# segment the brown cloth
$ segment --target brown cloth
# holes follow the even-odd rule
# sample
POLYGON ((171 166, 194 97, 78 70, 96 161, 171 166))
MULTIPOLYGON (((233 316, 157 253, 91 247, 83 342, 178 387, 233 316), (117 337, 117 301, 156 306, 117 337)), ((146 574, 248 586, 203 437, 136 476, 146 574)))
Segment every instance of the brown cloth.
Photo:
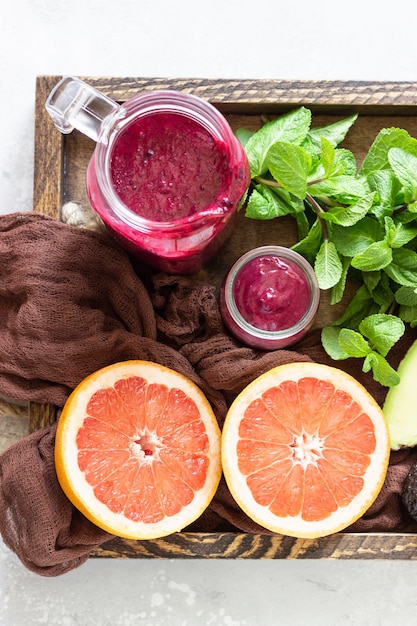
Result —
MULTIPOLYGON (((199 385, 210 401, 221 426, 230 401, 255 377, 279 364, 310 359, 334 365, 322 349, 318 331, 311 332, 292 350, 264 352, 245 347, 230 337, 223 327, 214 286, 191 278, 148 273, 140 279, 126 254, 114 243, 102 234, 66 225, 38 213, 18 213, 0 217, 0 394, 19 400, 49 403, 62 407, 71 390, 88 374, 108 364, 129 359, 146 359, 163 364, 187 375, 199 385)), ((92 549, 111 537, 86 520, 68 501, 57 481, 53 459, 55 425, 25 437, 0 455, 0 531, 5 542, 30 570, 45 576, 56 576, 77 567, 88 558, 92 549)), ((400 495, 401 483, 416 455, 413 450, 393 456, 385 484, 378 499, 365 516, 352 527, 352 531, 401 530, 411 522, 402 507, 400 495)), ((269 534, 246 517, 235 503, 223 480, 210 507, 189 529, 196 531, 235 530, 269 534)), ((362 372, 357 360, 338 363, 362 382, 381 404, 387 391, 362 372)), ((409 334, 392 351, 392 364, 395 368, 414 336, 409 334)))

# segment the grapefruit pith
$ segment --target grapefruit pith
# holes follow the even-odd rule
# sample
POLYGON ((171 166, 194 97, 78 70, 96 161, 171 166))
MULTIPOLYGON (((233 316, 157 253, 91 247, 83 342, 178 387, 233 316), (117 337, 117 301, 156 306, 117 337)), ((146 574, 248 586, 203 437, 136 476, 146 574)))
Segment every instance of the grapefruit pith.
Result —
POLYGON ((58 422, 55 449, 55 463, 58 479, 68 498, 86 517, 99 527, 115 535, 136 539, 148 539, 160 537, 179 531, 199 517, 209 504, 217 488, 221 474, 220 449, 220 430, 210 404, 200 389, 184 375, 152 362, 133 360, 114 364, 96 371, 80 383, 68 398, 58 422))
POLYGON ((304 362, 279 366, 258 377, 242 391, 232 404, 226 417, 222 435, 222 462, 225 479, 235 500, 247 515, 266 529, 278 533, 301 538, 313 538, 328 535, 344 529, 365 513, 377 496, 384 482, 388 465, 390 449, 387 425, 380 407, 362 385, 352 377, 339 369, 321 364, 304 362))

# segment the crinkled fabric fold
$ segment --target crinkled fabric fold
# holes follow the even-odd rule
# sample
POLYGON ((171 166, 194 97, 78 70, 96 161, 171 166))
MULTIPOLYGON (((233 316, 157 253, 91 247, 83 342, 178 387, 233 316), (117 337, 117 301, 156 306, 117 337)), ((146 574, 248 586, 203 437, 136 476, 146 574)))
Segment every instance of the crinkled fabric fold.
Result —
POLYGON ((109 534, 99 529, 85 518, 68 500, 59 485, 55 472, 53 452, 56 427, 52 426, 35 432, 8 448, 1 456, 0 475, 0 526, 5 543, 13 549, 27 568, 32 571, 47 576, 61 575, 85 562, 92 548, 111 538, 109 534))
MULTIPOLYGON (((257 351, 241 345, 228 334, 223 326, 214 286, 186 277, 147 274, 142 280, 134 270, 128 256, 105 235, 69 226, 36 212, 0 216, 0 394, 19 400, 49 403, 62 407, 73 388, 90 373, 111 363, 131 359, 151 360, 172 368, 190 377, 206 393, 221 426, 230 402, 254 378, 276 365, 297 361, 314 360, 331 364, 321 345, 319 331, 310 332, 294 349, 269 352, 257 351)), ((6 543, 29 569, 44 576, 54 576, 79 566, 88 556, 92 549, 110 537, 89 522, 69 502, 59 487, 53 461, 55 425, 26 437, 0 455, 0 531, 6 543)), ((407 455, 390 468, 390 475, 371 514, 356 526, 368 531, 401 528, 409 522, 400 506, 399 481, 411 459, 407 455)), ((214 499, 202 517, 191 528, 199 532, 227 529, 248 532, 267 532, 249 520, 235 504, 223 480, 214 499)), ((354 363, 339 363, 361 381, 381 404, 385 392, 354 363)), ((407 336, 395 350, 392 364, 396 366, 401 355, 414 337, 407 336)))

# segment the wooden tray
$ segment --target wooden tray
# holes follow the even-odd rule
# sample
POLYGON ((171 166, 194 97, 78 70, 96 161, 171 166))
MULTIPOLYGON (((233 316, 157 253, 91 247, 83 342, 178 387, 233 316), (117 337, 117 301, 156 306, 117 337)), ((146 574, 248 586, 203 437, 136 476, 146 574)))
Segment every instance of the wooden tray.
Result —
MULTIPOLYGON (((405 128, 413 136, 417 137, 417 83, 391 83, 322 81, 318 82, 267 80, 226 80, 139 78, 104 78, 82 77, 89 83, 118 102, 122 102, 143 90, 174 89, 193 93, 213 103, 227 118, 233 129, 243 126, 252 129, 258 128, 266 117, 272 117, 301 105, 312 109, 314 125, 322 125, 356 112, 359 116, 344 145, 352 150, 359 164, 380 128, 395 126, 405 128)), ((134 541, 115 538, 92 552, 95 557, 183 558, 318 559, 417 559, 417 534, 381 533, 340 533, 316 540, 302 540, 284 536, 238 533, 189 533, 183 532, 159 540, 134 541)), ((42 76, 37 78, 36 88, 34 168, 34 210, 59 218, 62 203, 71 200, 87 203, 84 180, 88 161, 94 148, 94 143, 76 131, 65 136, 57 131, 45 109, 46 98, 61 76, 42 76)), ((237 256, 248 249, 264 244, 290 245, 296 241, 292 221, 257 222, 244 219, 239 226, 238 236, 233 236, 217 259, 203 270, 203 277, 218 283, 237 256)), ((55 406, 31 403, 29 409, 30 431, 52 424, 55 419, 55 406)), ((320 306, 318 324, 323 325, 340 311, 331 311, 325 296, 320 306)))

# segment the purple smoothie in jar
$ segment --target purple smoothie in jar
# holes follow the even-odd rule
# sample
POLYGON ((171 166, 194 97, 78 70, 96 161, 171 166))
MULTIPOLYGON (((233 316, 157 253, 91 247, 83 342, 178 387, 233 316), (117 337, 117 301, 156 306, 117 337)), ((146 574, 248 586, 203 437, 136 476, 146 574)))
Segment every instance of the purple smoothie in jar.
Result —
POLYGON ((236 214, 250 182, 249 166, 242 146, 234 136, 225 118, 210 104, 188 95, 159 92, 153 95, 154 102, 119 130, 116 139, 110 141, 104 161, 98 145, 89 165, 87 173, 87 190, 92 205, 119 243, 135 256, 149 265, 168 273, 188 274, 196 272, 213 256, 230 234, 236 214))
POLYGON ((297 342, 311 327, 319 305, 320 293, 316 277, 313 268, 301 255, 287 248, 276 246, 262 246, 246 253, 234 264, 223 283, 220 302, 223 319, 231 332, 240 340, 249 346, 265 350, 284 348, 297 342))
POLYGON ((58 130, 66 135, 76 129, 97 143, 86 172, 87 193, 92 207, 121 246, 145 263, 168 273, 195 273, 216 252, 230 234, 233 220, 244 199, 250 183, 249 163, 242 145, 235 136, 226 119, 216 107, 198 96, 175 90, 143 91, 120 105, 79 78, 66 76, 59 81, 47 99, 46 108, 58 130))
POLYGON ((228 162, 226 151, 205 128, 188 118, 179 114, 161 112, 139 118, 122 132, 112 152, 110 166, 111 177, 114 188, 121 201, 135 213, 143 218, 160 222, 168 222, 185 218, 201 211, 215 201, 222 187, 229 185, 228 162))

